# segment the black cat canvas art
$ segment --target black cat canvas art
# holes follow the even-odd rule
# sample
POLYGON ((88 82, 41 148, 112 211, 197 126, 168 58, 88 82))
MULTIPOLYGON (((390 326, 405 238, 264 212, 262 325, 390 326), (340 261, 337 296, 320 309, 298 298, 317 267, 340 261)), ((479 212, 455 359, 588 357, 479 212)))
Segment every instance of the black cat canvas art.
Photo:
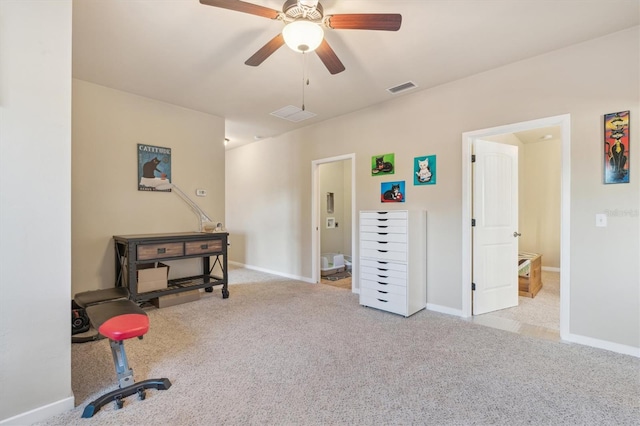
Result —
POLYGON ((161 147, 143 144, 138 144, 138 190, 143 191, 157 191, 170 192, 172 187, 171 180, 171 148, 161 147))
POLYGON ((405 181, 401 181, 397 182, 386 182, 381 184, 381 202, 405 202, 405 197, 404 193, 405 189, 405 181))
POLYGON ((372 157, 372 175, 385 174, 394 174, 394 154, 386 154, 372 157))

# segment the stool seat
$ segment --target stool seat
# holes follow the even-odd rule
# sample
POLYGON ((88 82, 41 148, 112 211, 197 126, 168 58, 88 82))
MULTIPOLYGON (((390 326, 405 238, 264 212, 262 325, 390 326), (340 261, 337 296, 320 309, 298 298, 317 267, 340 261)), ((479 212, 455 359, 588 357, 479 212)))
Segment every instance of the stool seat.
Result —
POLYGON ((141 336, 148 332, 149 326, 149 321, 148 317, 144 311, 134 303, 128 300, 115 300, 108 303, 103 303, 87 306, 86 311, 94 328, 101 334, 110 339, 118 341, 141 336))
POLYGON ((130 338, 143 336, 149 329, 149 320, 146 315, 134 314, 125 314, 110 319, 102 324, 98 329, 99 333, 108 338, 115 341, 130 339, 130 338))

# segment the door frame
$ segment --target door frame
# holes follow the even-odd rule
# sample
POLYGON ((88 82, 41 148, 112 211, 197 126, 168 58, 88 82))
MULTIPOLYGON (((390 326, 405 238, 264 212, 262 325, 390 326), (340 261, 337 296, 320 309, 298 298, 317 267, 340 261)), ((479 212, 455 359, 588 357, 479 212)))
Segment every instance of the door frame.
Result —
POLYGON ((311 252, 312 258, 312 276, 311 278, 313 283, 320 283, 320 253, 321 249, 320 228, 320 219, 321 215, 320 208, 320 193, 319 170, 320 165, 340 161, 351 160, 351 243, 352 251, 351 255, 352 261, 352 292, 355 291, 354 283, 358 282, 357 277, 356 257, 354 254, 355 249, 356 227, 356 204, 355 200, 356 176, 356 170, 355 153, 343 155, 322 159, 312 161, 312 195, 311 199, 312 203, 311 209, 312 215, 311 226, 312 224, 312 248, 311 252))
POLYGON ((472 210, 472 168, 471 163, 472 145, 474 140, 503 134, 519 132, 543 127, 560 126, 561 130, 561 196, 560 281, 560 336, 561 340, 567 340, 569 335, 570 301, 570 186, 571 168, 570 149, 571 145, 570 134, 570 114, 549 117, 462 133, 462 271, 461 294, 462 317, 468 318, 472 316, 472 299, 471 288, 472 266, 472 232, 471 228, 472 210))

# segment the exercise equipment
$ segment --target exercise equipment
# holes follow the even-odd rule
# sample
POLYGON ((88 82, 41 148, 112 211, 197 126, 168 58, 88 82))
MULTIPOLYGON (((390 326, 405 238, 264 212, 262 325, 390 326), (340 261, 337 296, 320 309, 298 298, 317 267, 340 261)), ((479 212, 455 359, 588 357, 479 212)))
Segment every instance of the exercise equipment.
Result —
POLYGON ((138 382, 134 381, 133 371, 129 366, 124 347, 124 341, 135 337, 142 339, 149 329, 149 320, 147 314, 135 303, 129 299, 129 293, 127 289, 122 287, 85 292, 76 294, 74 300, 77 305, 84 309, 92 325, 100 335, 108 338, 115 366, 119 388, 103 395, 86 406, 82 414, 82 418, 90 418, 103 406, 111 401, 115 402, 116 409, 122 408, 124 404, 123 398, 137 393, 139 400, 144 400, 146 396, 146 389, 167 390, 172 384, 167 378, 149 379, 138 382))

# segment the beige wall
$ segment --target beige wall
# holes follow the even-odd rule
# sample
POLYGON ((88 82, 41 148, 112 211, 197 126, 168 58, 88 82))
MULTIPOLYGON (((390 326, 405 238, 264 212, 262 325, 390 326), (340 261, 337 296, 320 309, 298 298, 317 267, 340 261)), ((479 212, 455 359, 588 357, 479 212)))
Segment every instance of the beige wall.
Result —
POLYGON ((552 140, 523 144, 524 161, 521 165, 523 169, 524 183, 523 181, 524 190, 520 192, 523 209, 520 214, 521 237, 519 246, 520 250, 542 254, 542 267, 560 268, 560 256, 561 170, 561 140, 552 140))
MULTIPOLYGON (((107 88, 79 80, 73 80, 72 216, 72 293, 114 286, 115 281, 113 235, 198 231, 198 218, 175 193, 147 192, 137 190, 137 143, 172 148, 172 181, 215 220, 224 222, 225 207, 224 180, 224 120, 220 118, 107 88), (195 188, 207 189, 207 197, 195 197, 195 188)), ((171 263, 170 277, 181 276, 197 271, 198 265, 195 260, 171 263)))
POLYGON ((334 162, 321 164, 319 167, 320 201, 320 211, 321 223, 320 229, 321 241, 321 253, 340 253, 351 256, 350 246, 351 244, 351 201, 349 188, 351 184, 351 175, 350 160, 343 160, 334 162), (328 213, 326 196, 327 192, 334 192, 334 213, 328 213), (338 225, 336 228, 326 228, 326 222, 328 217, 333 217, 338 225))
MULTIPOLYGON (((465 132, 564 114, 571 115, 571 225, 571 231, 570 333, 592 339, 638 348, 640 344, 639 242, 640 174, 631 172, 631 183, 623 185, 602 185, 602 114, 630 109, 632 118, 639 115, 640 35, 636 28, 493 70, 445 85, 407 95, 373 107, 227 152, 227 213, 229 230, 242 242, 231 250, 232 259, 248 265, 304 277, 311 277, 311 164, 313 160, 355 152, 357 210, 381 208, 378 195, 382 178, 370 176, 369 166, 371 155, 395 152, 397 172, 392 179, 407 181, 406 202, 396 207, 411 210, 425 209, 428 213, 427 261, 428 303, 451 310, 461 310, 461 186, 461 134, 465 132), (412 163, 414 156, 437 155, 438 184, 426 187, 412 185, 412 163), (609 217, 609 228, 595 228, 594 216, 608 209, 632 212, 625 216, 609 217), (259 179, 248 179, 249 170, 264 170, 263 164, 288 164, 276 173, 262 173, 259 179), (602 83, 613 78, 624 83, 624 91, 602 83), (618 61, 615 67, 602 59, 603 51, 618 61), (283 218, 278 226, 265 226, 273 216, 283 218), (618 264, 614 272, 606 265, 618 264)), ((631 149, 631 164, 640 164, 640 150, 631 149)), ((631 146, 638 145, 638 132, 631 131, 631 146)))
POLYGON ((70 298, 71 262, 70 220, 71 208, 71 0, 40 2, 2 0, 0 4, 0 196, 0 423, 18 425, 32 424, 73 408, 74 402, 71 386, 70 298))

